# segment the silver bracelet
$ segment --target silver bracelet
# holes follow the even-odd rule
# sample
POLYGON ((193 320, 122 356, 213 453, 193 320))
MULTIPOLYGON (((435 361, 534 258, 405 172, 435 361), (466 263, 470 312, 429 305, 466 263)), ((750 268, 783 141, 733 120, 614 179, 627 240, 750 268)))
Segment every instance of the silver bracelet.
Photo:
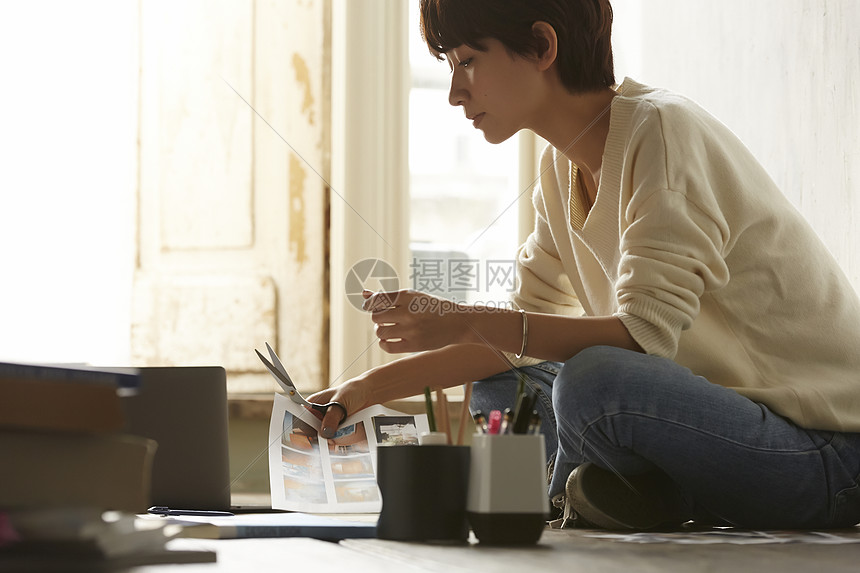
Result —
POLYGON ((522 319, 522 344, 521 349, 519 353, 515 355, 518 360, 523 357, 525 353, 528 340, 528 324, 526 312, 522 309, 519 309, 522 319))

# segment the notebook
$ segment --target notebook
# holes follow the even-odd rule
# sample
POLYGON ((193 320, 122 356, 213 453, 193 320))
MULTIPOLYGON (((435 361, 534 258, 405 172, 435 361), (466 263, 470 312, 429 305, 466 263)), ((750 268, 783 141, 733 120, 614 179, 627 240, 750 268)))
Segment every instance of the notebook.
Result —
POLYGON ((226 373, 223 367, 146 367, 137 369, 140 375, 140 386, 137 395, 123 397, 127 432, 157 440, 158 446, 153 463, 151 494, 152 504, 171 508, 225 510, 230 508, 230 490, 226 373))
POLYGON ((358 538, 375 538, 377 534, 376 519, 374 515, 362 520, 351 520, 301 513, 272 513, 268 514, 242 515, 223 517, 206 517, 184 516, 169 518, 170 522, 187 526, 181 537, 226 539, 282 537, 307 537, 329 541, 358 538))

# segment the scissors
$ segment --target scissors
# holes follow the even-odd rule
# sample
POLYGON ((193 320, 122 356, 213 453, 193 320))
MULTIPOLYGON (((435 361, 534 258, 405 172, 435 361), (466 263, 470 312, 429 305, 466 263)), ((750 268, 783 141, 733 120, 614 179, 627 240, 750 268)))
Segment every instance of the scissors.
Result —
POLYGON ((258 356, 290 399, 294 402, 325 414, 331 406, 338 406, 343 412, 343 417, 341 421, 347 417, 347 411, 345 406, 339 402, 334 401, 324 404, 312 403, 306 400, 298 391, 283 365, 275 352, 267 342, 266 347, 271 358, 271 362, 256 349, 254 350, 258 356))

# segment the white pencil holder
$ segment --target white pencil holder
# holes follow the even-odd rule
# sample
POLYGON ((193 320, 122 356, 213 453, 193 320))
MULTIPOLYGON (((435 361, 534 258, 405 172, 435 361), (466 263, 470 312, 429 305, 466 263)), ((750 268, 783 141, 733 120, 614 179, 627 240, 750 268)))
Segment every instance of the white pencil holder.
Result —
POLYGON ((546 475, 544 435, 508 434, 499 435, 477 434, 472 437, 470 477, 467 502, 467 515, 473 531, 480 542, 490 544, 536 544, 545 528, 549 510, 546 475))

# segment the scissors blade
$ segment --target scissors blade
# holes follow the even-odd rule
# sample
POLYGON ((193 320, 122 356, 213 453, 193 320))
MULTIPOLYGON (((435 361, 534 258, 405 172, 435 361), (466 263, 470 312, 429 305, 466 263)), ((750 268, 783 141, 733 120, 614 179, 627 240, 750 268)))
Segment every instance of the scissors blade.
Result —
POLYGON ((276 367, 257 350, 255 348, 255 352, 291 400, 297 403, 310 406, 311 404, 304 399, 299 393, 286 373, 282 372, 276 367))
POLYGON ((272 362, 275 366, 280 371, 293 387, 295 386, 282 363, 277 355, 267 341, 265 344, 272 362))

